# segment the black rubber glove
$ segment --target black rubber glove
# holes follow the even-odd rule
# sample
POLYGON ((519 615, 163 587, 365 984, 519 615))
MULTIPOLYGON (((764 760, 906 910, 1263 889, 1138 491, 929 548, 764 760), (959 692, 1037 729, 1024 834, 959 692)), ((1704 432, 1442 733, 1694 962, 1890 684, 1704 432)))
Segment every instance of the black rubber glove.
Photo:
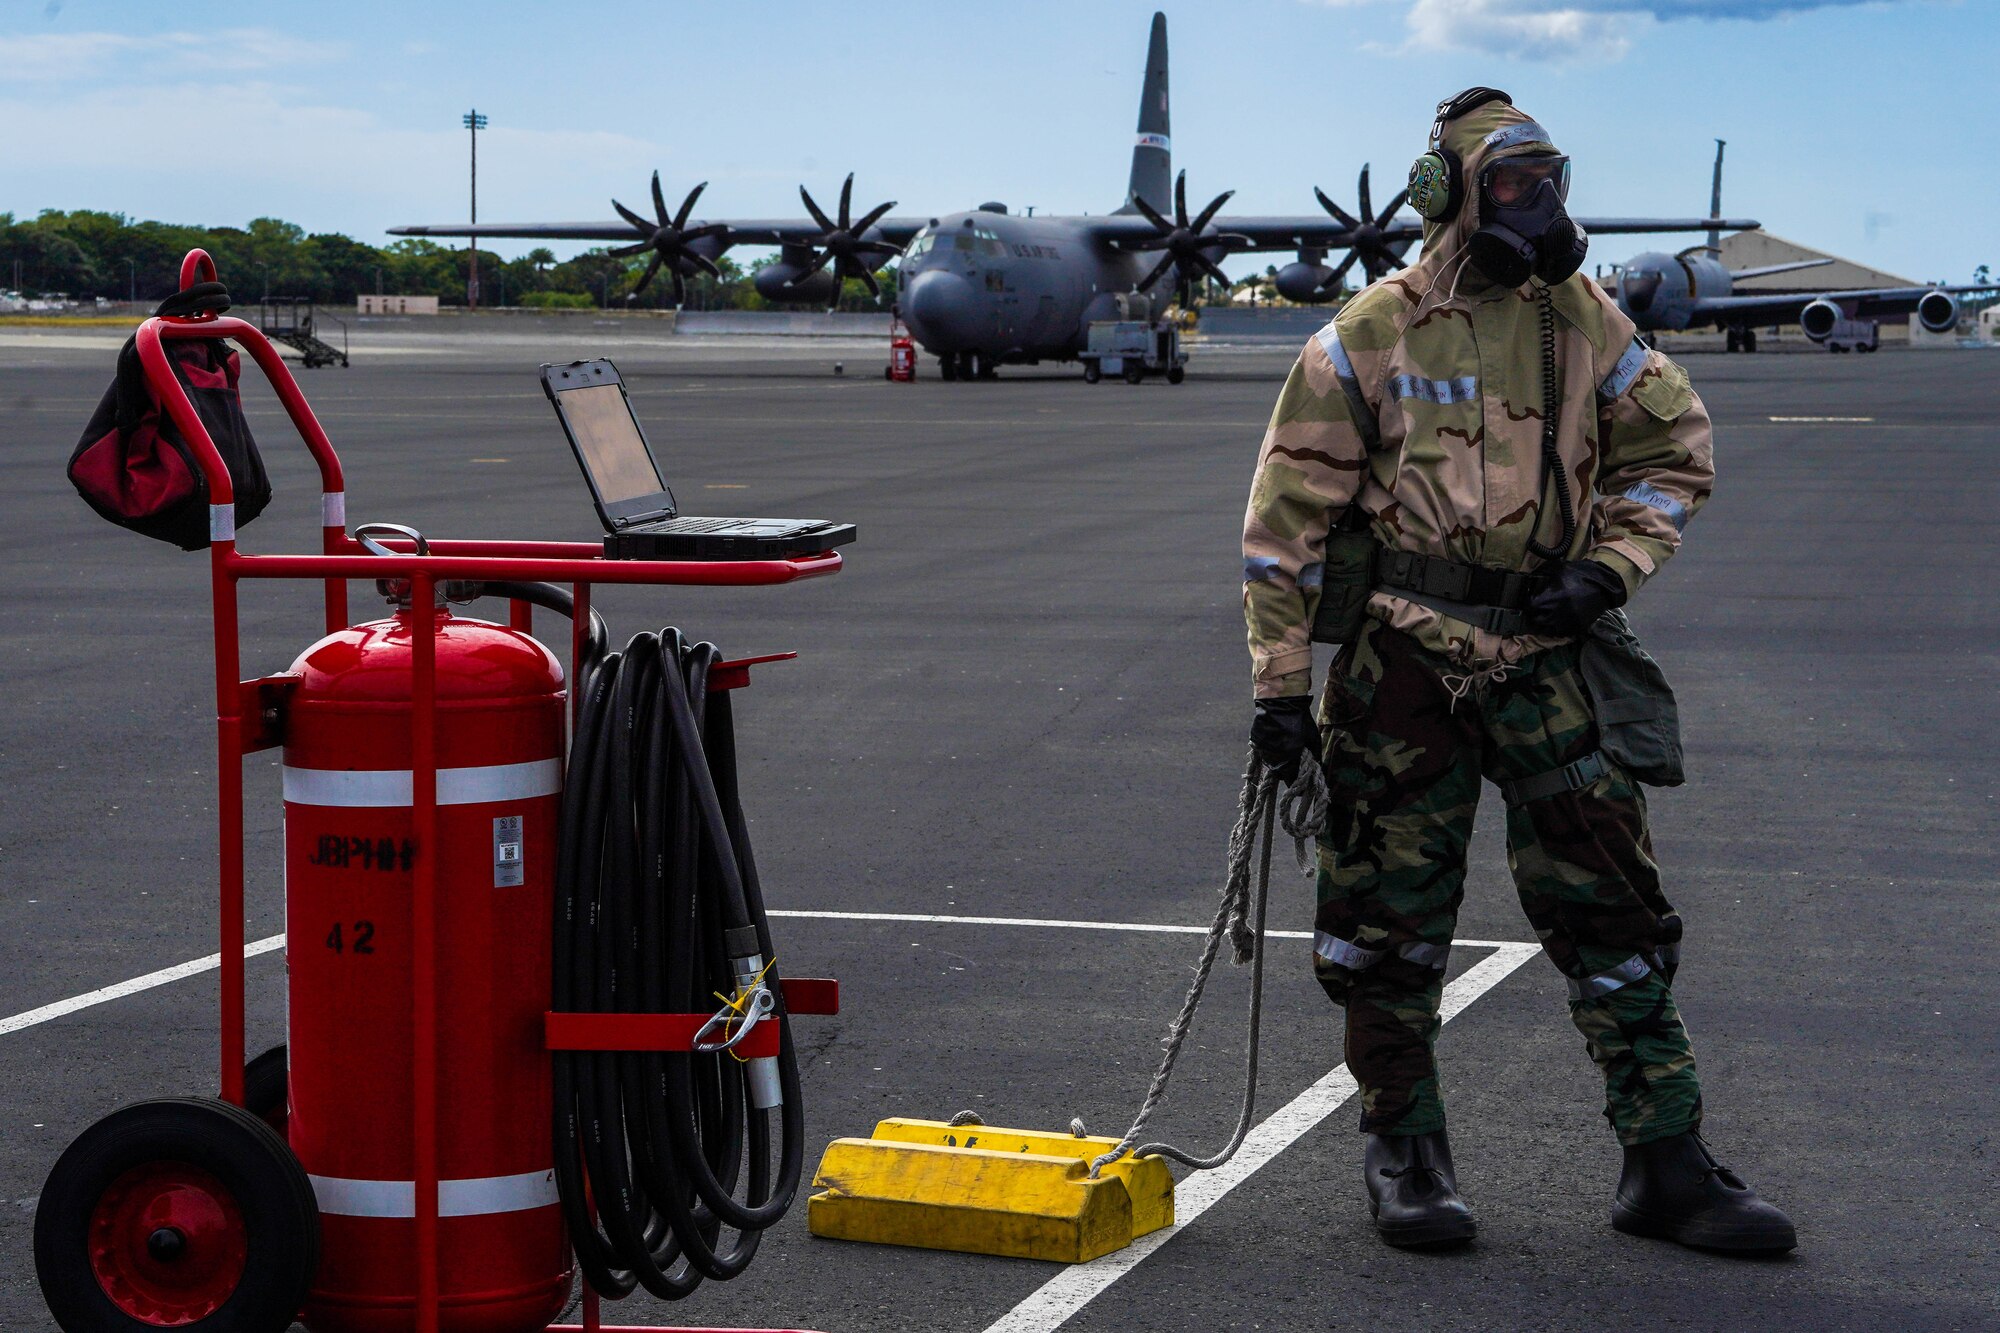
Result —
POLYGON ((1255 700, 1255 714, 1250 735, 1251 742, 1262 761, 1282 782, 1290 783, 1297 777, 1301 755, 1311 747, 1316 757, 1320 741, 1317 724, 1312 715, 1310 696, 1299 695, 1255 700))
POLYGON ((1571 638, 1583 634, 1600 615, 1625 603, 1628 594, 1620 576, 1603 563, 1580 558, 1553 566, 1541 588, 1531 597, 1525 615, 1528 630, 1536 634, 1571 638))

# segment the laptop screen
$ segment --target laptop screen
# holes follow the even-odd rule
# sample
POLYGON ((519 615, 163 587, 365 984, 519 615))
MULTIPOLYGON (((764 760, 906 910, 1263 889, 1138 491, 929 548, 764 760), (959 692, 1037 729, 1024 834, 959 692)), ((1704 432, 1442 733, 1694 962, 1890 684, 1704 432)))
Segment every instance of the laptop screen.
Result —
POLYGON ((617 384, 596 384, 561 390, 563 412, 605 506, 660 494, 666 489, 642 438, 622 390, 617 384))

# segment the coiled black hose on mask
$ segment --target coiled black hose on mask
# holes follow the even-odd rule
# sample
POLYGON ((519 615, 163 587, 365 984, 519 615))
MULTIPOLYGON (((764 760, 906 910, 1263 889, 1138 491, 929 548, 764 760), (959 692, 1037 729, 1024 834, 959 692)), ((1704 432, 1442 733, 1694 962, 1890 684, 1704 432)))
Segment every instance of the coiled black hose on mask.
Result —
MULTIPOLYGON (((686 1297, 706 1278, 728 1279, 744 1271, 764 1230, 785 1215, 800 1183, 804 1142, 798 1070, 755 864, 739 799, 730 695, 708 689, 709 672, 721 656, 712 643, 688 644, 675 628, 639 635, 614 654, 594 612, 586 661, 572 687, 581 693, 562 807, 555 903, 552 1004, 559 1013, 711 1013, 718 995, 740 996, 759 978, 777 1000, 778 1056, 739 1061, 732 1053, 553 1052, 556 1180, 571 1239, 585 1278, 602 1296, 623 1297, 639 1286, 666 1300, 686 1297)), ((483 590, 573 614, 573 600, 554 585, 488 583, 483 590)))

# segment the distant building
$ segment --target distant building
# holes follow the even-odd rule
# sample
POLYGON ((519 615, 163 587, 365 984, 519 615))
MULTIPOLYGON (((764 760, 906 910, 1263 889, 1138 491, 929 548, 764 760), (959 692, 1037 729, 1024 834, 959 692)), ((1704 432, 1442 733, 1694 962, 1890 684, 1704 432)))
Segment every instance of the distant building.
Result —
POLYGON ((1838 290, 1865 287, 1918 286, 1914 280, 1873 268, 1783 238, 1766 231, 1742 231, 1722 237, 1720 244, 1722 264, 1732 270, 1751 268, 1804 260, 1826 258, 1835 261, 1828 265, 1744 280, 1732 285, 1737 292, 1838 290))
POLYGON ((360 294, 358 298, 358 313, 362 315, 437 315, 439 311, 439 298, 435 296, 360 294))

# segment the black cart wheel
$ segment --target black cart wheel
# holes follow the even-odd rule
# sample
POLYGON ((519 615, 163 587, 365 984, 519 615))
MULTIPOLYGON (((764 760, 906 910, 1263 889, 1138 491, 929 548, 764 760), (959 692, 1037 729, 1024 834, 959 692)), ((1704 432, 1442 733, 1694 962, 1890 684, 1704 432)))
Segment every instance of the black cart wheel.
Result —
POLYGON ((1137 364, 1127 365, 1123 372, 1124 381, 1130 385, 1137 385, 1141 383, 1145 374, 1144 369, 1137 364))
POLYGON ((244 1077, 244 1108, 272 1127, 280 1139, 287 1139, 288 1095, 288 1070, 287 1047, 281 1043, 246 1062, 244 1077))
POLYGON ((1183 382, 1185 378, 1185 372, 1184 367, 1174 366, 1167 373, 1166 377, 1170 385, 1177 385, 1183 382))
POLYGON ((1087 362, 1084 367, 1083 378, 1087 384, 1096 384, 1100 382, 1102 374, 1100 366, 1095 362, 1087 362))
POLYGON ((319 1258, 319 1220, 311 1185, 297 1159, 264 1121, 240 1108, 212 1099, 172 1098, 141 1102, 119 1109, 83 1132, 60 1157, 43 1188, 35 1220, 34 1255, 41 1289, 51 1312, 66 1333, 127 1333, 160 1328, 192 1329, 202 1333, 284 1333, 304 1302, 319 1258))

